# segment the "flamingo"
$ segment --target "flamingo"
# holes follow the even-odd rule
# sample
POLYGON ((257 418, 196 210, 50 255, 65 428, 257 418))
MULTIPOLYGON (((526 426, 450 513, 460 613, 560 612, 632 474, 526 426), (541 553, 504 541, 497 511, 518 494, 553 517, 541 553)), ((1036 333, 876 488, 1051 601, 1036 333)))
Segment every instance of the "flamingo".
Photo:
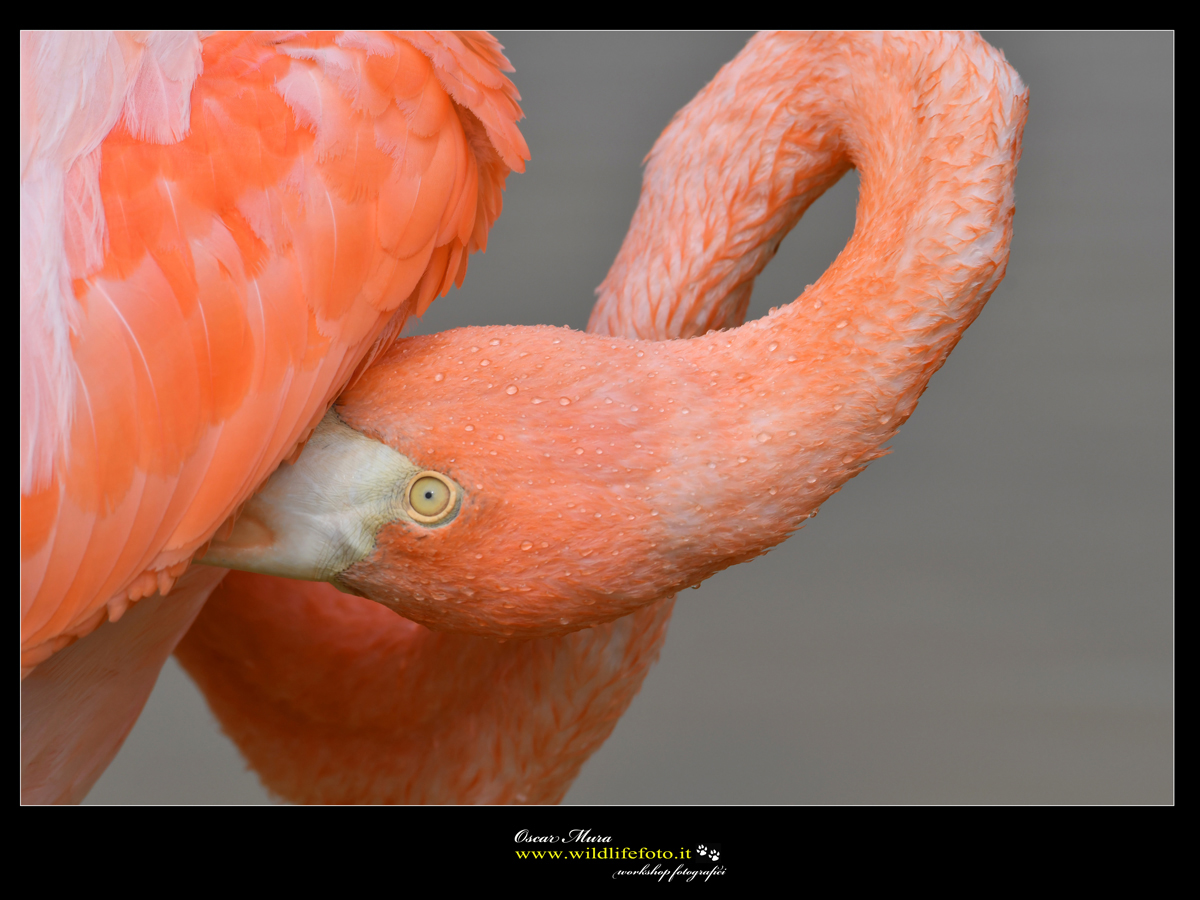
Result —
POLYGON ((282 466, 206 551, 215 584, 226 565, 246 569, 223 580, 177 651, 229 733, 274 792, 297 801, 554 801, 627 705, 662 642, 674 592, 779 543, 871 460, 912 411, 927 382, 1004 275, 1026 93, 1000 55, 975 36, 765 35, 755 38, 671 124, 651 153, 638 211, 585 333, 529 328, 469 329, 391 343, 341 396, 292 465, 282 466), (825 275, 788 307, 738 329, 754 279, 809 204, 853 164, 862 174, 858 227, 848 247, 825 275))

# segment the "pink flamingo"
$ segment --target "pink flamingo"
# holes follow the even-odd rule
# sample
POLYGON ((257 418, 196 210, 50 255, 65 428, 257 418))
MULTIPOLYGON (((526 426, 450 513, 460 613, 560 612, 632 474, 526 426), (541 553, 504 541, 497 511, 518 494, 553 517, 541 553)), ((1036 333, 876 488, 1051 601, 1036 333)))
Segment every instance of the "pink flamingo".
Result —
POLYGON ((757 38, 672 122, 652 153, 637 214, 592 318, 591 336, 552 329, 472 328, 395 343, 345 392, 294 465, 282 467, 208 552, 207 562, 258 571, 226 578, 178 650, 228 731, 272 790, 297 801, 552 801, 561 797, 582 762, 606 737, 658 651, 675 591, 778 544, 870 460, 911 412, 929 379, 1003 276, 1011 227, 1012 186, 1025 110, 1025 89, 1002 57, 975 36, 764 35, 757 38), (808 205, 853 164, 862 172, 858 228, 828 273, 789 306, 740 329, 701 333, 739 323, 755 276, 808 205), (328 580, 355 598, 318 582, 284 582, 272 575, 328 580), (644 343, 631 337, 693 339, 644 343))

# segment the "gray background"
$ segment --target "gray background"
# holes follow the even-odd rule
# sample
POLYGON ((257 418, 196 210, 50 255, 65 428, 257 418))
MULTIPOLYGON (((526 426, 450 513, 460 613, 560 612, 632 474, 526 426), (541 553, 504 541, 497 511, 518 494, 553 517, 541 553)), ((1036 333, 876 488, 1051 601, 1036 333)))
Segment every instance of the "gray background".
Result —
MULTIPOLYGON (((889 455, 847 486, 803 532, 762 559, 728 570, 680 598, 662 658, 608 743, 588 763, 566 800, 576 803, 1165 803, 1173 800, 1173 463, 1172 446, 1173 36, 1169 34, 1020 34, 988 34, 1031 87, 1031 104, 1018 180, 1015 232, 1007 278, 932 384, 889 455)), ((491 323, 585 325, 594 294, 620 243, 638 197, 641 160, 668 119, 745 44, 746 34, 541 34, 499 34, 516 68, 532 159, 526 175, 512 177, 487 256, 473 258, 465 289, 435 303, 418 331, 491 323)), ((173 660, 121 753, 88 798, 91 803, 253 803, 268 799, 173 660)), ((756 286, 750 318, 790 300, 833 260, 853 229, 857 182, 853 172, 812 207, 756 286)))

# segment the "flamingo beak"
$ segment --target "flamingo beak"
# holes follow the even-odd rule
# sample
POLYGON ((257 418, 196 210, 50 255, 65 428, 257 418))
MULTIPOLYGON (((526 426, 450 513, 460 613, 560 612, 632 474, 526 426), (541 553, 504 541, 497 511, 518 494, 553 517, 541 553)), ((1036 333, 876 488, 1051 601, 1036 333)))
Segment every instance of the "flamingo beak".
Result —
MULTIPOLYGON (((301 580, 332 581, 345 569, 367 557, 374 550, 376 535, 385 524, 402 519, 427 526, 431 519, 416 511, 407 497, 412 483, 432 475, 392 448, 349 427, 330 408, 293 465, 282 464, 244 506, 228 535, 213 540, 199 563, 301 580)), ((462 487, 441 475, 450 499, 437 524, 451 522, 461 507, 462 487)))

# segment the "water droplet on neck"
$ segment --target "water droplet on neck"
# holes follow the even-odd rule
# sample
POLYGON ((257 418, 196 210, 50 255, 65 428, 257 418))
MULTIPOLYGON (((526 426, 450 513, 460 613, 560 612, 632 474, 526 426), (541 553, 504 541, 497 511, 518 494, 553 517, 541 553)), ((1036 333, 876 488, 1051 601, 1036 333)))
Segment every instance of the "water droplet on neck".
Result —
POLYGON ((836 328, 838 329, 842 329, 846 327, 848 323, 847 320, 842 320, 837 323, 836 328))
POLYGON ((744 456, 740 456, 736 459, 739 464, 743 464, 747 462, 748 458, 744 456))
POLYGON ((485 367, 490 366, 490 362, 488 359, 484 359, 480 361, 480 365, 481 367, 485 367))
POLYGON ((443 381, 445 377, 443 373, 437 373, 434 377, 434 382, 439 382, 443 381))
POLYGON ((469 432, 473 432, 475 430, 475 426, 469 424, 465 426, 465 430, 469 432))
POLYGON ((523 541, 520 545, 520 549, 523 551, 527 551, 533 548, 533 544, 529 541, 523 541))
POLYGON ((508 385, 505 389, 505 393, 511 396, 517 394, 519 389, 516 385, 508 385))
POLYGON ((809 476, 807 479, 807 483, 811 484, 816 483, 817 479, 813 476, 809 476))
POLYGON ((773 352, 778 349, 778 343, 772 342, 768 347, 768 352, 773 352))
POLYGON ((497 346, 501 343, 499 339, 494 339, 489 342, 490 347, 491 346, 497 346))
POLYGON ((636 357, 640 358, 644 356, 644 355, 643 351, 638 350, 636 354, 636 357))
POLYGON ((565 397, 559 398, 559 405, 564 407, 570 405, 571 402, 569 398, 565 397))
POLYGON ((757 436, 757 440, 761 443, 765 443, 771 440, 771 434, 765 433, 761 433, 757 436))

